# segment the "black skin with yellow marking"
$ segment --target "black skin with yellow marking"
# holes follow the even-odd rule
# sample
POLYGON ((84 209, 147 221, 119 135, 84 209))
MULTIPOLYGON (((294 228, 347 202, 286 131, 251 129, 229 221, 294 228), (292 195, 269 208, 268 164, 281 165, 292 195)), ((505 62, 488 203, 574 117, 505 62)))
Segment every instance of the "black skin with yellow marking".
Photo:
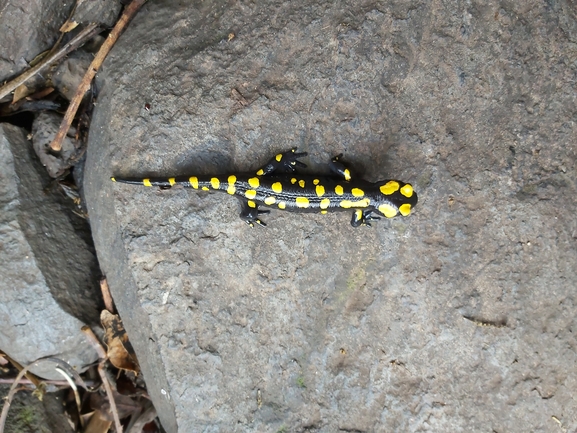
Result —
POLYGON ((418 201, 417 195, 410 184, 397 180, 386 180, 373 183, 352 177, 350 169, 344 165, 340 159, 342 155, 335 156, 330 163, 331 175, 312 175, 296 174, 297 167, 306 167, 299 159, 308 153, 297 153, 295 148, 289 151, 277 154, 264 166, 252 173, 206 176, 184 176, 161 179, 148 178, 144 179, 118 178, 110 178, 116 182, 159 187, 163 189, 170 188, 175 185, 202 190, 219 190, 238 197, 243 205, 240 217, 252 227, 256 224, 265 226, 258 216, 270 210, 259 210, 262 206, 295 212, 318 212, 323 213, 350 210, 354 211, 351 222, 352 227, 370 226, 372 221, 378 220, 381 216, 392 218, 398 215, 408 216, 418 201))

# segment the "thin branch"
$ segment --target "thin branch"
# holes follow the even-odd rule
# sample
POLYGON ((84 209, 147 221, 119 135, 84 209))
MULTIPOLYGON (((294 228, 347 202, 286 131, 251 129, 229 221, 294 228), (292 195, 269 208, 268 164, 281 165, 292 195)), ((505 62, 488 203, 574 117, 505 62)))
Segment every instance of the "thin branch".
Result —
POLYGON ((133 0, 125 9, 90 65, 70 103, 61 125, 50 146, 53 151, 61 151, 62 143, 73 121, 80 104, 94 77, 109 52, 129 22, 134 16, 140 8, 148 0, 133 0))
POLYGON ((122 433, 123 431, 120 421, 115 401, 113 396, 113 392, 105 372, 104 369, 104 362, 101 362, 98 366, 98 371, 100 376, 106 392, 109 398, 110 408, 111 412, 112 412, 115 424, 116 432, 118 433, 122 433))
POLYGON ((66 362, 58 358, 52 357, 45 358, 41 358, 35 362, 47 361, 55 363, 59 365, 63 369, 72 377, 75 379, 75 383, 79 385, 83 388, 89 392, 94 392, 96 389, 88 386, 80 376, 79 373, 66 362))
POLYGON ((114 313, 114 306, 112 298, 106 278, 102 278, 100 281, 100 285, 102 294, 106 309, 111 313, 114 313))
MULTIPOLYGON (((38 377, 31 372, 26 372, 25 376, 29 380, 36 386, 34 387, 38 387, 42 381, 42 379, 38 377)), ((4 357, 19 371, 23 370, 23 366, 15 360, 8 355, 7 354, 3 354, 4 357)))
POLYGON ((0 87, 0 100, 9 94, 32 77, 76 49, 88 40, 101 31, 101 30, 96 23, 90 24, 59 50, 43 59, 39 64, 21 74, 21 75, 0 87))
POLYGON ((88 341, 93 347, 95 349, 100 360, 107 360, 107 355, 102 345, 94 333, 89 326, 84 326, 80 329, 85 335, 87 337, 88 341))
POLYGON ((0 433, 4 433, 4 428, 11 403, 17 391, 17 386, 28 370, 42 362, 52 362, 57 364, 65 370, 83 387, 88 390, 89 390, 84 382, 73 368, 66 362, 58 358, 51 357, 49 358, 42 358, 37 360, 23 368, 22 368, 14 381, 6 398, 0 417, 0 433))
POLYGON ((102 345, 94 333, 88 326, 83 326, 82 330, 90 342, 97 352, 100 359, 98 367, 98 372, 100 376, 110 403, 110 409, 113 415, 116 431, 118 433, 122 433, 122 428, 112 390, 104 369, 104 365, 107 359, 107 355, 102 345))
POLYGON ((16 388, 20 379, 24 376, 29 367, 30 367, 34 364, 30 364, 30 365, 22 369, 17 376, 15 381, 12 385, 6 399, 0 418, 0 433, 4 433, 4 427, 8 412, 13 398, 16 392, 16 388))
POLYGON ((75 396, 75 398, 77 406, 77 413, 80 423, 81 426, 84 430, 85 424, 84 426, 84 421, 80 413, 81 409, 81 405, 80 398, 76 384, 75 384, 70 376, 63 370, 58 367, 57 366, 55 370, 63 376, 69 384, 72 389, 75 396))
MULTIPOLYGON (((45 383, 47 385, 52 385, 56 387, 65 387, 69 386, 69 382, 65 380, 42 380, 42 383, 45 383)), ((36 385, 31 380, 27 379, 21 379, 19 382, 20 385, 28 386, 31 385, 36 388, 36 385)), ((0 384, 12 384, 15 382, 16 378, 0 378, 0 384)), ((85 383, 87 387, 93 387, 97 384, 91 380, 86 380, 85 383)))

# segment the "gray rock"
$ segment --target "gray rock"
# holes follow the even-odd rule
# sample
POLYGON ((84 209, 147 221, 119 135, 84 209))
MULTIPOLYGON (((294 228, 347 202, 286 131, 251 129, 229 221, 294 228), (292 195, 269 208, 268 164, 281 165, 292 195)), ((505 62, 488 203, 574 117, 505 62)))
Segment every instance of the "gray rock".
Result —
POLYGON ((87 1, 78 2, 77 6, 71 19, 73 22, 86 24, 96 22, 100 24, 104 27, 111 27, 115 24, 122 6, 122 0, 102 0, 97 2, 87 1))
MULTIPOLYGON (((36 160, 24 130, 8 124, 1 124, 0 132, 0 275, 0 349, 24 366, 39 358, 50 356, 61 358, 80 371, 97 359, 97 355, 80 330, 84 323, 97 324, 100 304, 97 282, 98 270, 95 258, 88 245, 75 226, 81 226, 68 209, 67 214, 57 198, 43 190, 47 185, 47 177, 36 160)), ((44 363, 32 369, 34 373, 49 379, 61 379, 61 375, 54 370, 54 365, 44 363)))
POLYGON ((29 0, 25 1, 17 0, 1 0, 0 5, 0 81, 10 78, 22 72, 35 57, 44 51, 51 48, 58 38, 60 26, 65 22, 73 7, 75 2, 67 0, 29 0))
POLYGON ((44 168, 50 177, 55 178, 62 176, 75 162, 73 158, 77 151, 75 144, 75 140, 70 136, 75 134, 72 128, 62 142, 62 149, 57 153, 53 152, 50 145, 60 127, 62 120, 62 116, 54 112, 42 111, 35 116, 32 128, 32 140, 34 150, 44 168))
POLYGON ((148 386, 166 431, 319 431, 571 431, 577 428, 574 394, 577 374, 575 294, 577 253, 575 47, 570 38, 576 19, 561 6, 534 1, 479 5, 461 1, 424 2, 399 0, 392 2, 217 2, 166 6, 148 2, 119 41, 99 77, 100 96, 91 129, 85 186, 99 259, 142 366, 148 386), (295 146, 310 153, 309 170, 322 171, 328 158, 343 151, 369 181, 393 176, 414 183, 421 203, 410 218, 378 222, 372 229, 352 229, 345 214, 315 215, 269 214, 267 229, 249 229, 237 216, 240 208, 233 197, 178 189, 164 191, 109 183, 110 175, 159 176, 255 169, 277 151, 295 146))
MULTIPOLYGON (((87 71, 89 66, 92 61, 94 56, 90 53, 81 49, 82 50, 75 51, 59 64, 52 78, 53 85, 68 101, 72 100, 81 81, 87 71)), ((90 94, 90 90, 86 92, 90 94)))

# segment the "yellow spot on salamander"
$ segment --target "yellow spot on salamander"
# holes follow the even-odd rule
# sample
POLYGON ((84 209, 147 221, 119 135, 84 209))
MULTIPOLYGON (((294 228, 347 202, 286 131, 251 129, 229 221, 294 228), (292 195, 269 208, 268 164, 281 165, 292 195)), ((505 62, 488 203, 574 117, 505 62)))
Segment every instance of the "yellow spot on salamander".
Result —
POLYGON ((253 201, 252 200, 248 200, 247 202, 248 206, 252 208, 256 208, 256 203, 253 201))
POLYGON ((336 187, 335 185, 335 193, 338 195, 343 195, 344 191, 342 186, 341 185, 337 185, 336 187))
POLYGON ((112 182, 116 182, 116 179, 113 177, 110 178, 112 182))
POLYGON ((264 170, 263 169, 259 169, 256 173, 257 176, 262 176, 264 174, 264 170))
POLYGON ((343 172, 345 180, 348 181, 351 179, 351 174, 349 169, 345 169, 343 172))
POLYGON ((147 179, 143 179, 143 182, 142 180, 144 186, 151 187, 152 185, 150 181, 150 179, 146 178, 147 179))
POLYGON ((378 207, 378 209, 384 216, 388 218, 392 218, 396 216, 397 215, 397 211, 394 207, 389 204, 383 204, 378 207))
POLYGON ((254 190, 248 190, 245 192, 245 196, 249 199, 254 199, 256 196, 256 191, 254 190))
POLYGON ((282 191, 282 184, 280 182, 276 182, 271 185, 271 189, 276 193, 281 193, 282 191))
POLYGON ((318 185, 320 183, 319 179, 314 179, 313 182, 314 185, 318 185))
POLYGON ((291 178, 291 184, 295 184, 297 181, 297 179, 295 178, 291 178))
POLYGON ((295 202, 297 207, 302 208, 308 208, 310 204, 308 198, 304 197, 296 197, 295 202))
POLYGON ((303 188, 305 187, 305 181, 301 179, 301 180, 298 181, 300 187, 303 188))
POLYGON ((368 198, 364 198, 366 199, 359 200, 355 202, 353 202, 353 206, 367 207, 370 205, 370 201, 368 198))
POLYGON ((411 205, 407 203, 404 204, 399 207, 400 214, 404 216, 408 216, 410 214, 411 210, 411 205))
POLYGON ((276 198, 272 196, 271 196, 264 198, 264 203, 267 205, 271 205, 275 203, 276 202, 276 198))
POLYGON ((286 207, 286 202, 282 201, 278 203, 278 208, 281 209, 285 209, 286 207))
POLYGON ((357 188, 353 188, 351 191, 352 195, 355 197, 363 197, 364 195, 364 191, 361 189, 357 188))
POLYGON ((176 182, 174 177, 168 179, 170 185, 173 186, 176 182))
POLYGON ((326 214, 327 212, 327 210, 321 210, 321 214, 326 214))
POLYGON ((316 188, 316 193, 319 198, 325 194, 325 190, 324 186, 320 185, 317 185, 316 188))
POLYGON ((385 195, 390 195, 399 190, 400 184, 396 181, 390 181, 380 187, 380 191, 385 195))
POLYGON ((204 185, 201 189, 205 191, 209 191, 209 188, 205 186, 204 185))
POLYGON ((280 162, 282 158, 282 154, 277 154, 275 157, 276 161, 279 162, 280 162))
POLYGON ((369 199, 364 199, 355 201, 347 200, 342 200, 339 204, 341 207, 346 209, 351 208, 357 208, 362 207, 360 208, 368 207, 370 202, 369 199))
POLYGON ((213 189, 218 189, 220 185, 220 182, 218 178, 214 177, 212 178, 211 178, 210 182, 213 189))
POLYGON ((237 179, 236 176, 232 175, 228 177, 228 184, 227 193, 233 195, 236 191, 235 183, 237 179))
POLYGON ((363 215, 363 211, 361 210, 355 210, 355 218, 357 221, 362 220, 363 215))
POLYGON ((198 189, 199 185, 198 180, 198 178, 193 176, 194 177, 190 177, 189 180, 190 185, 195 189, 198 189))
POLYGON ((409 184, 405 184, 400 190, 401 194, 408 198, 410 198, 413 194, 413 189, 411 185, 409 184))
POLYGON ((326 198, 321 200, 319 205, 322 210, 323 208, 323 210, 328 208, 330 204, 330 199, 326 198))
POLYGON ((258 178, 251 178, 247 180, 249 181, 248 182, 251 187, 255 189, 259 187, 260 183, 258 178))

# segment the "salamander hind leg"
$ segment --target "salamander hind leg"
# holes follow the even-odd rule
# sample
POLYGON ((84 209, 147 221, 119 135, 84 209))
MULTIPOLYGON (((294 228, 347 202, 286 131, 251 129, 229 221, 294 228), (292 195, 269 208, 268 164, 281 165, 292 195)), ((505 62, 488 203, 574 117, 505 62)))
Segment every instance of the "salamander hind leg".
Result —
POLYGON ((329 164, 330 170, 346 181, 350 181, 352 177, 350 168, 347 167, 340 159, 344 154, 339 154, 333 158, 329 164))
POLYGON ((270 175, 276 172, 285 173, 291 173, 295 171, 297 167, 306 168, 306 165, 297 159, 308 155, 306 152, 297 153, 295 148, 288 151, 278 154, 271 158, 268 163, 256 172, 257 176, 265 176, 270 175))
POLYGON ((253 201, 249 200, 243 202, 242 206, 242 210, 240 214, 240 218, 244 220, 250 227, 254 227, 255 223, 266 228, 266 224, 258 218, 259 215, 266 214, 270 212, 269 210, 259 210, 257 204, 253 201))
POLYGON ((358 209, 353 212, 351 223, 352 227, 367 226, 371 227, 371 222, 381 219, 380 217, 373 215, 373 210, 370 209, 366 210, 358 209))

